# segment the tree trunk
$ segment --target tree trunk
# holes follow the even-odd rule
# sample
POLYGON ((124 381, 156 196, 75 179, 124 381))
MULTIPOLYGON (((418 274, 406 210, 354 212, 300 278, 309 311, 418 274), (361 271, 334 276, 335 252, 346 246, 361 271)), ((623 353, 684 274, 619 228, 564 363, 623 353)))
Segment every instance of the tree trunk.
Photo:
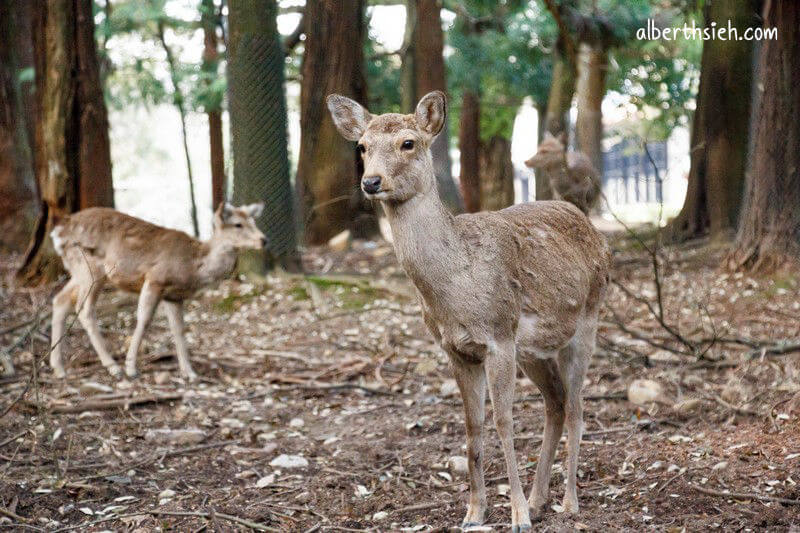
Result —
POLYGON ((605 81, 607 69, 607 51, 600 45, 593 45, 582 43, 580 49, 576 96, 577 102, 577 115, 575 132, 578 149, 587 155, 596 169, 602 173, 603 166, 602 155, 602 138, 603 134, 601 105, 605 94, 605 81))
POLYGON ((296 261, 296 225, 290 177, 287 141, 287 115, 284 85, 285 56, 277 29, 277 4, 275 0, 230 0, 229 5, 229 26, 228 73, 230 92, 230 108, 234 165, 233 199, 238 204, 262 201, 267 205, 257 223, 267 237, 269 253, 285 267, 294 269, 296 261))
POLYGON ((460 162, 461 168, 460 182, 462 195, 464 199, 465 210, 470 213, 481 211, 479 148, 480 142, 479 132, 480 118, 480 106, 478 97, 472 90, 465 90, 462 99, 462 106, 460 118, 459 135, 460 162))
POLYGON ((511 157, 511 140, 497 135, 492 137, 487 141, 481 143, 479 149, 480 195, 480 210, 498 210, 512 205, 514 201, 514 169, 511 157))
POLYGON ((417 15, 417 0, 405 0, 406 14, 406 22, 402 47, 400 79, 401 105, 402 111, 406 113, 410 113, 414 111, 418 98, 416 80, 417 74, 416 72, 417 54, 415 53, 416 41, 418 37, 417 26, 419 22, 417 15))
MULTIPOLYGON (((569 133, 569 119, 568 115, 575 90, 575 72, 565 52, 558 45, 554 53, 554 61, 551 85, 544 119, 545 129, 555 136, 561 133, 569 133)), ((537 172, 536 176, 535 193, 536 200, 549 200, 553 198, 553 191, 544 172, 537 172)), ((543 132, 538 135, 542 137, 543 132)))
MULTIPOLYGON (((443 52, 443 44, 444 40, 440 15, 441 7, 439 0, 408 0, 416 3, 416 19, 413 50, 414 54, 416 85, 414 102, 429 92, 437 90, 447 93, 446 74, 443 52)), ((463 212, 463 202, 452 174, 452 167, 449 152, 449 123, 446 119, 442 130, 431 146, 434 171, 437 181, 439 194, 446 206, 454 213, 463 212)))
MULTIPOLYGON (((709 233, 714 237, 724 236, 736 227, 742 200, 747 163, 749 126, 751 113, 753 70, 753 41, 739 40, 711 40, 704 42, 701 63, 701 75, 691 138, 691 164, 687 193, 682 210, 670 224, 666 232, 670 239, 677 242, 699 237, 709 233)), ((742 36, 747 27, 756 27, 759 19, 759 0, 719 0, 706 5, 707 28, 713 21, 721 26, 730 22, 742 36)))
POLYGON ((354 144, 342 138, 336 130, 325 104, 325 97, 332 93, 342 94, 366 105, 366 84, 364 74, 363 42, 365 31, 363 16, 365 0, 319 1, 306 3, 305 14, 307 30, 302 68, 301 109, 301 136, 297 180, 298 194, 302 207, 306 241, 310 244, 323 243, 346 228, 359 235, 376 232, 377 228, 374 216, 359 191, 358 160, 354 144))
POLYGON ((34 40, 36 74, 36 142, 35 171, 43 203, 43 207, 23 264, 16 276, 22 283, 31 284, 54 280, 61 268, 50 239, 49 234, 57 217, 91 206, 113 206, 113 195, 107 114, 100 82, 91 0, 60 0, 36 4, 34 40))
POLYGON ((0 2, 0 247, 21 252, 27 243, 38 212, 37 191, 34 177, 31 144, 24 118, 25 114, 19 75, 23 68, 33 66, 24 63, 32 45, 30 9, 12 9, 10 2, 0 2), (24 53, 17 45, 26 47, 24 53))
POLYGON ((744 201, 744 206, 735 249, 730 258, 730 266, 762 271, 774 270, 790 263, 797 265, 800 260, 800 165, 800 70, 800 2, 766 2, 764 17, 764 28, 777 28, 777 39, 762 41, 759 59, 759 69, 763 90, 756 119, 754 157, 744 201))
MULTIPOLYGON (((216 208, 225 198, 225 179, 224 154, 221 109, 221 105, 215 104, 207 106, 206 110, 209 126, 209 137, 212 187, 212 210, 216 208)), ((216 32, 218 17, 213 0, 202 0, 201 11, 201 21, 203 28, 204 36, 203 69, 208 77, 206 81, 210 83, 212 79, 216 77, 218 65, 218 41, 216 32)))
POLYGON ((195 194, 194 189, 194 180, 190 154, 188 145, 185 103, 183 94, 179 84, 179 78, 177 70, 177 64, 171 49, 166 42, 163 20, 159 20, 157 24, 158 37, 166 56, 173 87, 173 101, 179 113, 181 126, 182 140, 187 171, 189 190, 190 208, 190 212, 194 235, 195 237, 199 237, 199 227, 195 194))

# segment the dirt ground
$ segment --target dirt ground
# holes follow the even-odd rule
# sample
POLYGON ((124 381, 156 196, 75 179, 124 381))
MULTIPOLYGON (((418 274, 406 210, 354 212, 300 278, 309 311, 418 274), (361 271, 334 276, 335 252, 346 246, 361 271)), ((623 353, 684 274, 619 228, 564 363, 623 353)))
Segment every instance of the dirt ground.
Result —
MULTIPOLYGON (((450 458, 464 456, 465 442, 461 402, 448 373, 447 359, 425 330, 409 285, 386 243, 356 242, 350 251, 309 250, 303 259, 313 276, 272 276, 260 281, 227 281, 203 292, 188 307, 186 322, 198 383, 186 384, 179 378, 166 319, 159 311, 143 344, 139 380, 118 382, 105 373, 77 322, 64 340, 69 379, 55 381, 47 365, 49 299, 58 286, 18 290, 5 280, 0 287, 0 349, 12 350, 19 375, 0 381, 0 429, 0 527, 15 530, 145 531, 260 530, 275 531, 451 531, 461 522, 468 493, 465 476, 450 458), (33 373, 34 358, 44 356, 45 362, 33 373)), ((617 269, 603 317, 596 351, 586 382, 586 428, 579 470, 580 515, 572 518, 561 513, 563 447, 552 475, 553 505, 535 530, 641 531, 799 531, 800 518, 800 354, 781 342, 800 340, 800 273, 755 278, 718 271, 726 247, 696 244, 662 251, 663 323, 687 342, 680 341, 657 321, 641 297, 659 312, 650 256, 634 241, 615 239, 617 269), (646 395, 638 405, 627 399, 632 382, 635 387, 646 395)), ((526 492, 532 483, 543 420, 542 404, 534 385, 520 377, 515 408, 516 448, 526 492)), ((489 504, 487 525, 505 531, 510 519, 504 464, 488 408, 485 441, 489 504)), ((101 324, 113 353, 122 354, 134 320, 133 297, 110 292, 101 297, 101 324)), ((2 257, 3 277, 10 275, 16 256, 2 257)))

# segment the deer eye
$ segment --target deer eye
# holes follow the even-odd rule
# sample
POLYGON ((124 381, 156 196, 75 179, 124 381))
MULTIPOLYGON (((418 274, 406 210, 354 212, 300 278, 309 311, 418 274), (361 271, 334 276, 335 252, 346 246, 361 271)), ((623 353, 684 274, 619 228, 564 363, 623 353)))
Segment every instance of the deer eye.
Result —
POLYGON ((235 227, 240 229, 243 228, 243 224, 241 223, 237 223, 236 222, 235 227))
POLYGON ((406 140, 402 143, 401 148, 404 150, 412 150, 414 147, 414 141, 412 140, 406 140))
POLYGON ((362 144, 359 143, 357 146, 357 150, 360 154, 364 154, 366 151, 366 147, 362 144))

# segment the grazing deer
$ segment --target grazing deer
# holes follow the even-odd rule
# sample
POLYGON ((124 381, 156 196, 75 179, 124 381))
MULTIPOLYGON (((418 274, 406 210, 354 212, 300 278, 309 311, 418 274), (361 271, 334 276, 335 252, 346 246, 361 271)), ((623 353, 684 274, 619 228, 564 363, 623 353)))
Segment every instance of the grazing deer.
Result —
POLYGON ((390 223, 397 257, 416 287, 425 324, 448 355, 463 399, 465 409, 470 496, 463 527, 482 523, 487 503, 482 466, 485 391, 487 382, 497 430, 505 458, 510 488, 512 531, 530 530, 529 505, 537 517, 548 503, 551 468, 565 421, 567 428, 567 486, 563 505, 570 514, 578 511, 576 476, 582 428, 581 387, 594 346, 598 312, 608 281, 610 254, 605 238, 593 228, 587 217, 572 205, 561 201, 536 202, 509 207, 500 211, 452 216, 439 199, 429 148, 446 121, 446 98, 439 90, 423 96, 413 115, 387 114, 374 116, 353 100, 334 94, 326 99, 337 128, 345 138, 357 142, 366 169, 360 185, 367 198, 380 200, 390 223), (545 426, 542 450, 530 499, 524 500, 514 448, 512 410, 517 364, 542 391, 545 404, 545 426))
POLYGON ((525 162, 525 166, 538 169, 547 177, 556 198, 570 202, 586 213, 595 205, 600 195, 601 189, 599 179, 599 174, 586 154, 576 151, 566 152, 567 139, 563 133, 557 137, 546 131, 535 155, 525 162))
POLYGON ((66 318, 73 305, 102 364, 114 377, 121 377, 121 370, 107 349, 95 315, 95 304, 102 286, 107 283, 123 290, 139 293, 136 327, 125 359, 125 373, 132 378, 137 376, 136 359, 145 330, 159 302, 164 301, 167 318, 175 341, 178 363, 182 376, 192 382, 197 377, 189 362, 189 354, 184 336, 183 302, 201 287, 221 279, 230 273, 235 265, 237 248, 263 248, 266 242, 264 234, 257 228, 255 220, 263 210, 263 203, 237 207, 223 202, 214 214, 212 238, 207 242, 201 242, 182 232, 161 227, 107 208, 90 208, 71 215, 57 222, 51 233, 54 246, 71 278, 53 300, 52 331, 50 363, 55 375, 60 378, 65 377, 61 346, 66 318))

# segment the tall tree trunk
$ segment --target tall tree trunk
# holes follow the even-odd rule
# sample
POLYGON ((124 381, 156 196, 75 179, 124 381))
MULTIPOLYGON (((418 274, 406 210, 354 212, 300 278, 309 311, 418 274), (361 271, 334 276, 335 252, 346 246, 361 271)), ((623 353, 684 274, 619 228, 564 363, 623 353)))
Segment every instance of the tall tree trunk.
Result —
POLYGON ((54 280, 62 267, 53 249, 49 234, 57 217, 91 206, 113 206, 113 195, 107 114, 100 82, 91 0, 56 0, 36 4, 34 41, 36 76, 36 140, 35 171, 44 204, 23 264, 17 274, 19 281, 28 284, 54 280))
POLYGON ((413 112, 418 99, 421 95, 417 95, 417 86, 416 82, 417 70, 417 54, 415 53, 416 41, 418 37, 417 27, 419 22, 417 15, 417 0, 405 0, 406 14, 406 22, 402 47, 401 67, 400 76, 401 108, 403 112, 408 113, 413 112))
POLYGON ((258 224, 267 237, 269 253, 286 268, 295 269, 297 261, 296 230, 287 145, 287 115, 284 84, 285 56, 277 29, 277 4, 275 0, 230 0, 229 5, 228 73, 230 92, 230 109, 234 165, 233 194, 236 203, 265 202, 266 206, 258 224))
POLYGON ((763 40, 760 51, 759 68, 763 88, 756 120, 753 166, 749 176, 743 211, 735 249, 730 258, 731 266, 766 271, 776 269, 792 261, 796 266, 800 260, 800 165, 800 59, 800 2, 767 1, 763 18, 764 28, 777 28, 777 40, 763 40))
MULTIPOLYGON (((544 120, 544 124, 547 131, 556 136, 562 132, 569 133, 569 120, 568 115, 575 90, 575 69, 563 49, 563 45, 559 44, 554 51, 554 61, 551 85, 544 120)), ((535 194, 536 200, 549 200, 553 198, 553 192, 546 175, 544 172, 536 172, 535 194)), ((540 138, 544 133, 539 133, 540 138)))
MULTIPOLYGON (((212 191, 212 208, 215 209, 225 198, 225 179, 224 154, 221 109, 221 105, 215 103, 207 106, 206 111, 209 127, 209 137, 212 191)), ((213 0, 202 0, 201 9, 201 21, 203 28, 204 36, 203 69, 207 76, 207 84, 216 77, 218 66, 218 41, 216 31, 218 23, 218 16, 213 0)))
POLYGON ((187 134, 185 100, 179 84, 179 76, 177 70, 177 64, 171 49, 168 45, 165 38, 165 30, 163 20, 159 20, 157 24, 158 36, 162 47, 165 52, 173 86, 173 101, 179 113, 181 128, 184 153, 187 170, 190 202, 191 207, 190 212, 194 235, 195 237, 199 237, 199 227, 195 194, 194 189, 194 180, 187 134))
POLYGON ((578 148, 588 156, 597 170, 602 173, 603 166, 602 155, 602 101, 605 94, 605 83, 607 68, 607 51, 600 45, 591 45, 583 42, 580 47, 576 96, 577 104, 577 115, 575 132, 578 148))
POLYGON ((342 138, 336 130, 325 105, 325 97, 332 93, 342 94, 366 105, 366 84, 364 74, 363 42, 365 31, 363 16, 364 0, 322 0, 306 3, 305 14, 307 31, 302 68, 301 109, 301 136, 297 180, 298 194, 302 207, 306 241, 310 244, 322 243, 347 228, 359 234, 377 231, 374 216, 360 194, 357 157, 354 144, 342 138))
MULTIPOLYGON (((441 7, 439 0, 407 0, 416 3, 416 19, 413 50, 414 55, 416 86, 414 102, 429 92, 437 90, 447 93, 446 72, 443 53, 444 39, 440 15, 441 7)), ((447 207, 454 213, 463 212, 463 201, 452 175, 452 166, 449 151, 449 121, 445 120, 443 129, 434 141, 431 147, 434 171, 440 196, 447 207)))
POLYGON ((460 165, 461 165, 460 185, 466 211, 471 213, 481 210, 480 174, 479 153, 480 137, 479 133, 480 117, 480 106, 478 96, 471 90, 465 90, 463 94, 459 130, 460 165))
MULTIPOLYGON (((682 210, 670 224, 666 233, 674 241, 682 241, 702 236, 709 233, 713 236, 724 236, 736 227, 742 200, 747 162, 753 70, 753 41, 739 40, 711 40, 704 42, 701 63, 700 83, 691 136, 691 165, 686 197, 682 210)), ((729 21, 741 36, 748 27, 758 26, 760 0, 720 0, 706 4, 706 27, 715 22, 721 26, 729 21)))
POLYGON ((38 212, 37 191, 34 177, 31 146, 24 118, 25 114, 19 79, 20 71, 26 67, 24 53, 29 56, 31 52, 19 50, 19 44, 27 49, 32 49, 30 9, 13 9, 10 2, 0 2, 0 247, 22 252, 27 243, 38 212))
POLYGON ((495 135, 488 140, 480 143, 479 151, 480 193, 480 210, 498 210, 512 205, 514 201, 514 169, 511 157, 511 140, 498 135, 495 135))

